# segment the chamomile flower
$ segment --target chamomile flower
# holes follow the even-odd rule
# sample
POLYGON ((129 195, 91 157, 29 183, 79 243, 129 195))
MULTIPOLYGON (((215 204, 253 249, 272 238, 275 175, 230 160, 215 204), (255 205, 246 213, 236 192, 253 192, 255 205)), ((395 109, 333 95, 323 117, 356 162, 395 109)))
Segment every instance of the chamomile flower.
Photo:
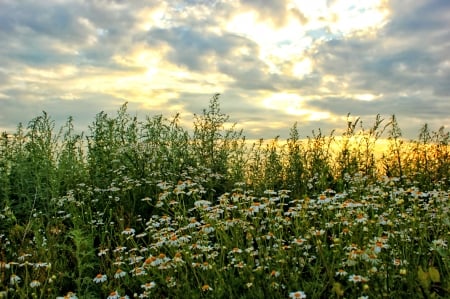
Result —
POLYGON ((119 299, 120 297, 120 293, 119 295, 118 291, 112 291, 107 298, 108 299, 119 299))
POLYGON ((122 232, 122 234, 127 235, 134 235, 135 233, 135 229, 127 227, 128 228, 125 228, 122 232))
POLYGON ((109 250, 108 248, 104 249, 100 249, 97 255, 100 256, 106 255, 109 250))
POLYGON ((363 282, 367 282, 368 280, 369 279, 360 275, 353 274, 349 276, 348 280, 351 282, 356 283, 363 282))
POLYGON ((207 284, 206 284, 202 286, 202 291, 204 292, 211 291, 214 289, 211 287, 207 284))
POLYGON ((55 298, 58 299, 78 299, 78 298, 75 293, 74 293, 70 291, 66 294, 67 295, 61 297, 61 296, 55 298))
POLYGON ((108 275, 104 274, 98 273, 100 274, 97 274, 95 278, 92 280, 96 283, 101 283, 107 281, 107 276, 108 275))
POLYGON ((29 285, 30 285, 31 288, 35 288, 40 286, 42 284, 37 280, 32 280, 29 285))
POLYGON ((307 297, 305 293, 302 291, 298 291, 294 292, 290 292, 289 294, 289 298, 296 299, 300 299, 305 298, 307 297))
POLYGON ((146 291, 150 290, 156 287, 156 283, 153 281, 151 282, 149 282, 141 285, 141 289, 142 288, 146 291))
POLYGON ((10 284, 12 285, 20 283, 21 279, 18 275, 14 274, 13 273, 10 277, 10 284))
POLYGON ((346 276, 349 274, 343 269, 338 269, 340 270, 336 271, 335 276, 346 276))
POLYGON ((127 273, 119 268, 119 270, 118 268, 114 275, 114 278, 118 279, 123 277, 127 275, 127 273))

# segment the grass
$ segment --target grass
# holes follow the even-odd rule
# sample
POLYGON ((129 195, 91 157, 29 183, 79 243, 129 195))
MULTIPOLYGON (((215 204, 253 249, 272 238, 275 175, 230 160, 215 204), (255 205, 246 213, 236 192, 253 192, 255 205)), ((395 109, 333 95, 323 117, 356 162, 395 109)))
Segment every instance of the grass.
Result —
POLYGON ((359 119, 349 120, 342 134, 316 132, 302 140, 295 123, 287 140, 261 140, 249 145, 242 131, 224 127, 229 117, 220 111, 218 94, 203 113, 195 116, 192 131, 179 126, 179 116, 167 119, 160 115, 139 120, 129 114, 124 104, 114 117, 99 112, 87 133, 76 134, 71 117, 59 131, 55 131, 54 123, 46 113, 30 121, 26 128, 20 125, 14 134, 2 134, 0 145, 0 298, 305 298, 448 298, 450 294, 449 230, 449 133, 442 128, 434 132, 426 125, 420 130, 417 140, 404 141, 394 115, 388 122, 377 116, 371 128, 365 128, 359 119), (378 155, 377 148, 384 139, 387 143, 386 150, 378 155))

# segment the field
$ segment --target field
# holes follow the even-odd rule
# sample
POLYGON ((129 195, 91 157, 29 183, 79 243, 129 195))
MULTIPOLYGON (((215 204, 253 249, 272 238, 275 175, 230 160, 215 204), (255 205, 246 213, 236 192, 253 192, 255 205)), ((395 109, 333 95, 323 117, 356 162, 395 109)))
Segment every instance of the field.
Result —
POLYGON ((87 133, 78 134, 71 119, 58 131, 49 115, 43 113, 12 134, 3 134, 0 139, 0 298, 328 298, 450 298, 449 206, 450 188, 449 133, 442 128, 432 131, 425 123, 415 140, 405 140, 394 116, 387 121, 378 116, 368 129, 357 119, 344 124, 342 133, 323 134, 320 130, 303 140, 295 123, 287 140, 247 141, 243 131, 225 126, 229 117, 220 111, 218 96, 214 96, 202 114, 195 116, 192 129, 182 128, 178 116, 168 119, 161 115, 139 120, 127 112, 126 103, 112 116, 99 112, 87 133))

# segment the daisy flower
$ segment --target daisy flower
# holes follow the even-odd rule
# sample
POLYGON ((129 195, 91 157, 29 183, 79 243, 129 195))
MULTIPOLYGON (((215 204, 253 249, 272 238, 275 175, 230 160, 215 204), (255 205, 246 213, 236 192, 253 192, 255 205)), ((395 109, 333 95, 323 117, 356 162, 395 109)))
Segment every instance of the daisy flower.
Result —
POLYGON ((33 288, 39 287, 41 284, 38 280, 32 280, 30 283, 30 287, 33 288))
POLYGON ((21 279, 18 275, 14 274, 13 273, 10 277, 10 284, 13 285, 19 283, 20 283, 21 279))
POLYGON ((92 280, 96 283, 101 283, 107 281, 107 275, 103 274, 99 274, 101 273, 97 274, 95 278, 92 280))
POLYGON ((346 276, 348 274, 344 269, 340 269, 334 274, 337 276, 346 276))
POLYGON ((120 294, 116 291, 112 291, 114 292, 111 292, 107 298, 108 299, 118 299, 120 298, 120 294))
POLYGON ((289 293, 289 298, 296 299, 306 298, 307 297, 305 293, 302 291, 295 291, 297 292, 293 292, 289 293))
POLYGON ((120 269, 117 269, 117 270, 114 275, 114 278, 118 279, 119 278, 126 276, 127 273, 124 271, 120 269))
POLYGON ((360 275, 353 274, 349 276, 348 280, 355 283, 362 282, 367 282, 368 280, 367 278, 360 275))
POLYGON ((60 296, 55 298, 58 299, 78 299, 78 298, 75 293, 74 293, 70 291, 64 296, 62 297, 60 296))
POLYGON ((153 282, 146 283, 141 285, 141 289, 142 288, 146 291, 147 291, 155 287, 156 287, 156 283, 152 281, 153 282))
POLYGON ((212 288, 207 284, 206 284, 202 286, 202 291, 204 292, 208 291, 212 291, 214 289, 212 288))
POLYGON ((135 229, 127 227, 128 228, 125 228, 122 232, 122 234, 127 235, 134 235, 135 233, 135 229))

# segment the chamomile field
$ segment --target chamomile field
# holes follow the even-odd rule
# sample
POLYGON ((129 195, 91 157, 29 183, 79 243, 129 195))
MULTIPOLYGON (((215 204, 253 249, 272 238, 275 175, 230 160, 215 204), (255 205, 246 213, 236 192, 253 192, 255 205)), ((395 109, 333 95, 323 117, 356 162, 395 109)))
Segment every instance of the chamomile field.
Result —
POLYGON ((449 208, 450 186, 449 133, 443 128, 434 131, 424 124, 414 140, 405 140, 394 116, 384 120, 378 115, 369 126, 357 120, 344 123, 340 133, 315 131, 307 138, 300 138, 300 128, 293 124, 288 140, 246 141, 245 132, 224 126, 229 117, 220 111, 219 98, 214 96, 203 113, 195 116, 192 128, 181 127, 179 117, 149 116, 141 121, 128 113, 126 103, 113 115, 98 113, 87 132, 78 134, 70 117, 62 128, 56 128, 50 116, 44 113, 12 133, 4 133, 0 139, 0 298, 344 298, 450 298, 450 292, 450 229, 449 208))

